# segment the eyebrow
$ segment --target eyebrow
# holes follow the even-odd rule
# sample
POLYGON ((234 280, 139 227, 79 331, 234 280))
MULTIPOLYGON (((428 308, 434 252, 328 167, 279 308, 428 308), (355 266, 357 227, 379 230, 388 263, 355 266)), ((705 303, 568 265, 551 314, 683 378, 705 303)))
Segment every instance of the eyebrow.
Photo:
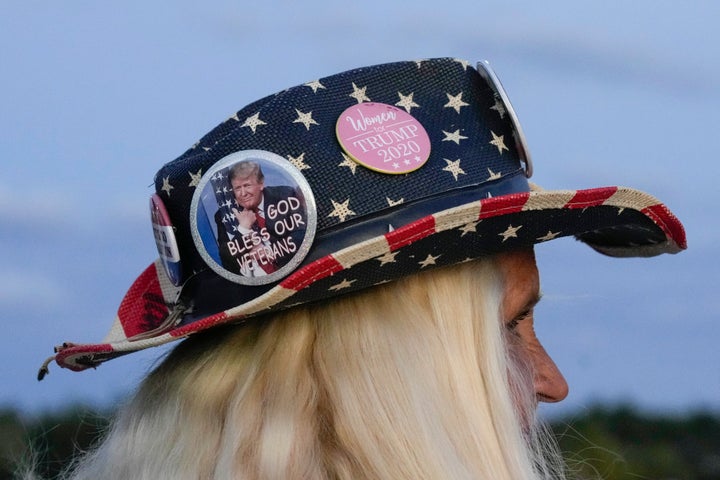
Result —
POLYGON ((521 310, 521 313, 530 311, 531 310, 540 302, 543 296, 544 295, 540 292, 539 292, 532 297, 531 297, 521 310))

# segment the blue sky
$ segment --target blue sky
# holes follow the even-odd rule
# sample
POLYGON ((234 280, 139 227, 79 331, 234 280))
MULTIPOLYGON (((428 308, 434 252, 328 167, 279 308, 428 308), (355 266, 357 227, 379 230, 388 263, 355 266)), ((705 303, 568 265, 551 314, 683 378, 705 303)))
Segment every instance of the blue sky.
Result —
POLYGON ((537 331, 570 382, 571 394, 564 404, 547 411, 579 410, 597 401, 631 401, 645 408, 676 411, 701 406, 720 409, 720 320, 717 201, 719 173, 716 142, 720 118, 720 36, 716 27, 720 6, 716 1, 502 2, 269 1, 256 3, 213 0, 202 2, 37 2, 4 2, 0 22, 0 313, 6 332, 0 341, 0 406, 15 405, 33 412, 78 401, 104 406, 126 395, 163 352, 155 349, 115 360, 94 371, 75 373, 55 368, 42 384, 34 380, 38 366, 61 341, 97 342, 105 335, 126 288, 156 256, 147 207, 154 173, 237 109, 262 96, 342 70, 381 62, 442 56, 491 61, 508 92, 524 128, 535 165, 534 181, 546 188, 578 188, 627 184, 661 197, 686 225, 690 249, 678 256, 621 260, 606 258, 567 238, 537 248, 545 296, 538 310, 537 331))

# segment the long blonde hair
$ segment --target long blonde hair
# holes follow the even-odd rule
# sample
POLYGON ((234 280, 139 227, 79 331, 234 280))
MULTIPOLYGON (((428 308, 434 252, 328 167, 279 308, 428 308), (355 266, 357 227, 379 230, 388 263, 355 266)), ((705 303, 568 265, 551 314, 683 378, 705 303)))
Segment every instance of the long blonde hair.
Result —
POLYGON ((535 407, 529 371, 514 361, 505 345, 501 320, 502 280, 491 259, 425 272, 325 303, 297 308, 240 326, 224 328, 186 339, 148 376, 133 399, 123 408, 103 444, 80 461, 74 478, 133 479, 307 479, 492 479, 559 478, 561 474, 541 435, 523 424, 535 407))

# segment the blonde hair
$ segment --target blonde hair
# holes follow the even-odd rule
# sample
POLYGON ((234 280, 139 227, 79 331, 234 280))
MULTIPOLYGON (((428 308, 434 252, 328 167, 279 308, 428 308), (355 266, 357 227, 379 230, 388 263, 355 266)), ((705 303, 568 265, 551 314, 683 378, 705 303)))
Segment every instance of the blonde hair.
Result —
POLYGON ((495 479, 558 478, 562 475, 552 454, 548 461, 543 436, 522 424, 534 410, 534 394, 527 368, 514 361, 505 345, 501 320, 502 280, 491 259, 418 274, 356 294, 315 305, 295 308, 245 325, 221 329, 184 340, 148 377, 130 403, 121 411, 104 443, 80 462, 74 478, 192 479, 306 479, 495 479))

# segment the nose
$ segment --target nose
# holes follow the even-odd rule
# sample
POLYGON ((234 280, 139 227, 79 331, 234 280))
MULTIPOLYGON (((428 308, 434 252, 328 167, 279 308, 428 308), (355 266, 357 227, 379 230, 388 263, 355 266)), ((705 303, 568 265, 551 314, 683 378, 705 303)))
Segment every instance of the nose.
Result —
POLYGON ((547 353, 543 346, 538 342, 532 353, 534 370, 534 387, 538 401, 542 402, 553 403, 560 402, 568 396, 569 388, 567 383, 564 377, 555 363, 547 353))

